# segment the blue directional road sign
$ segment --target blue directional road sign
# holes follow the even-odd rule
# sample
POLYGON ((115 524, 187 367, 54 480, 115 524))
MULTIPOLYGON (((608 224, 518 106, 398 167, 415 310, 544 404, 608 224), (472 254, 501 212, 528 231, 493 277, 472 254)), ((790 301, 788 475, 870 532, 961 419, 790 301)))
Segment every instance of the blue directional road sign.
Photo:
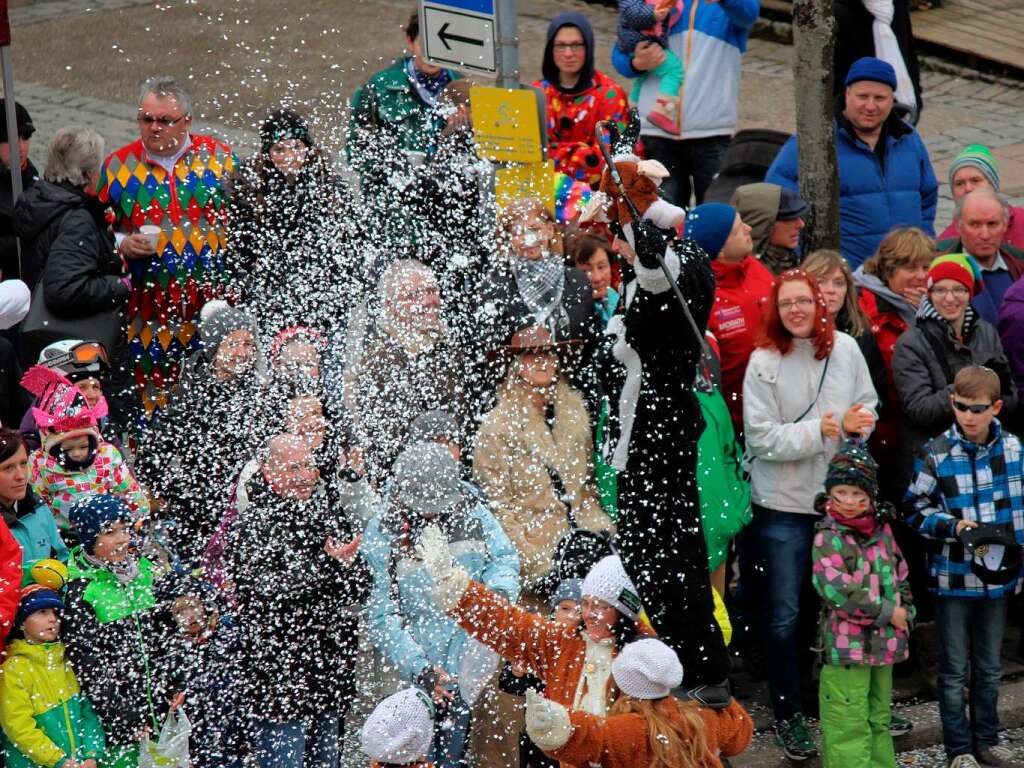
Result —
POLYGON ((494 0, 420 0, 420 37, 424 55, 430 61, 438 65, 493 75, 497 73, 496 44, 496 32, 497 24, 494 0))

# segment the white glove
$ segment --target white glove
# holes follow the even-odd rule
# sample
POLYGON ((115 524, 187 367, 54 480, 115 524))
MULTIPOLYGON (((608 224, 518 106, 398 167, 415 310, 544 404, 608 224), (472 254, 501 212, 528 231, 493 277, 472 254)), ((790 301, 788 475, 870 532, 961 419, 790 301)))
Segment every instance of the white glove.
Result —
POLYGON ((568 710, 560 704, 544 697, 531 688, 526 691, 526 713, 525 717, 527 733, 537 746, 545 751, 552 751, 561 748, 568 742, 572 729, 568 710))
POLYGON ((448 613, 456 608, 469 583, 469 574, 455 563, 452 557, 447 539, 436 524, 431 524, 424 529, 416 546, 416 552, 422 561, 425 569, 432 580, 435 601, 444 613, 448 613))

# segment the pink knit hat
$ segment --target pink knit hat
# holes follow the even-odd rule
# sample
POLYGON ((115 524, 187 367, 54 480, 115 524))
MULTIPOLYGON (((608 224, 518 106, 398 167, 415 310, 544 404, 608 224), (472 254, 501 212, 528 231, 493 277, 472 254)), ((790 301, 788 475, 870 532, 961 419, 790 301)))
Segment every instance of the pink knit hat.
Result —
POLYGON ((25 372, 20 384, 37 398, 32 412, 43 441, 44 450, 48 452, 51 445, 81 434, 91 435, 99 439, 98 420, 106 416, 108 411, 105 399, 101 398, 95 408, 91 408, 78 387, 59 371, 37 364, 25 372))

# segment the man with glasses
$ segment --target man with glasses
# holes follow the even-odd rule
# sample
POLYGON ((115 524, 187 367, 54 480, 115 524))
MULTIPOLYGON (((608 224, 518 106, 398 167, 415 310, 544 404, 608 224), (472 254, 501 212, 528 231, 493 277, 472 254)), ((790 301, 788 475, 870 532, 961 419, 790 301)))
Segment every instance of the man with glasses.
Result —
POLYGON ((594 37, 589 21, 582 13, 568 12, 555 17, 549 25, 542 66, 543 78, 532 84, 545 92, 549 155, 555 162, 556 170, 596 188, 600 181, 604 165, 595 134, 595 127, 599 122, 614 121, 622 129, 626 127, 628 103, 624 90, 610 78, 594 68, 594 37))
POLYGON ((140 138, 109 155, 101 169, 99 199, 113 208, 118 251, 128 265, 132 280, 132 293, 128 308, 128 343, 134 366, 134 374, 147 416, 166 404, 169 391, 177 381, 182 355, 201 346, 196 331, 199 312, 206 301, 223 293, 226 280, 223 256, 227 196, 222 184, 238 162, 229 147, 211 137, 191 134, 192 109, 190 96, 172 78, 154 77, 143 84, 138 115, 140 138))
MULTIPOLYGON (((14 226, 14 204, 10 163, 10 139, 6 121, 2 117, 6 102, 0 98, 0 273, 3 279, 22 278, 18 255, 18 244, 14 226)), ((30 114, 22 104, 16 102, 15 107, 16 114, 18 153, 20 164, 23 192, 35 184, 39 177, 39 172, 29 158, 30 140, 35 130, 30 114)))

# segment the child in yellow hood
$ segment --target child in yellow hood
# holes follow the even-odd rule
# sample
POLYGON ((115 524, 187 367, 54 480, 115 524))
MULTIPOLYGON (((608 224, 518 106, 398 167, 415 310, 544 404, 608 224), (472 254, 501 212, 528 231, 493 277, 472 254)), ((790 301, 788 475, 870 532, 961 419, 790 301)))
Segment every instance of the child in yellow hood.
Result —
POLYGON ((8 768, 97 768, 105 747, 103 728, 88 699, 81 693, 74 672, 65 657, 65 648, 59 637, 63 603, 58 592, 37 583, 23 589, 12 633, 13 641, 9 644, 0 682, 0 718, 8 768))

